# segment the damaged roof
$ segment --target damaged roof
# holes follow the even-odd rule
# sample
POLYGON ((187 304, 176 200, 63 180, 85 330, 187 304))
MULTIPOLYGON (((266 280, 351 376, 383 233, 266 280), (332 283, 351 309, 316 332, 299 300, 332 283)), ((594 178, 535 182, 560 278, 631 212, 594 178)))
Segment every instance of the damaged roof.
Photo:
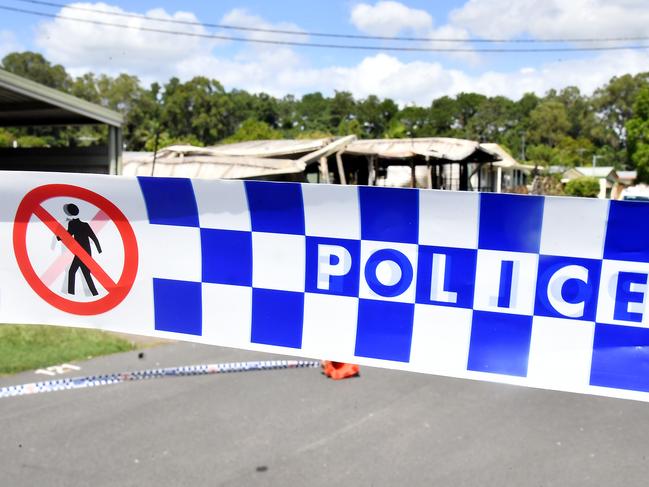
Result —
POLYGON ((416 156, 430 158, 442 163, 463 162, 482 162, 499 161, 499 155, 486 149, 478 142, 462 139, 442 138, 392 139, 359 140, 354 135, 315 139, 269 140, 253 141, 205 147, 197 147, 189 145, 174 145, 159 150, 153 168, 153 153, 123 153, 123 175, 143 175, 238 179, 300 173, 306 170, 307 165, 337 153, 344 155, 361 156, 375 156, 385 159, 391 159, 398 165, 416 156))
POLYGON ((391 139, 381 139, 357 140, 349 144, 345 149, 345 153, 359 155, 374 155, 382 158, 395 159, 403 159, 418 156, 428 157, 449 162, 458 162, 478 156, 490 160, 499 160, 498 156, 483 148, 479 142, 461 139, 436 137, 431 138, 391 139))
POLYGON ((128 176, 145 176, 180 177, 214 179, 239 179, 300 173, 304 171, 306 165, 298 160, 254 157, 244 157, 217 155, 208 155, 204 153, 175 153, 166 148, 163 155, 159 153, 154 166, 153 153, 131 152, 123 152, 122 174, 128 176))
POLYGON ((312 152, 324 147, 332 142, 336 138, 307 139, 288 139, 268 140, 250 141, 199 148, 192 148, 204 152, 209 155, 225 155, 245 157, 274 157, 312 152))

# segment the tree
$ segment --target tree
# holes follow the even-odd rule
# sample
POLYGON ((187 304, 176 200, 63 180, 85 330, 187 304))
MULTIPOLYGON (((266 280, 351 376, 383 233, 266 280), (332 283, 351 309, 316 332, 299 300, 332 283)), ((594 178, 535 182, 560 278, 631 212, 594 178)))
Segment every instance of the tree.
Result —
POLYGON ((363 128, 360 123, 356 118, 352 120, 343 120, 339 125, 336 131, 337 134, 342 136, 349 135, 355 135, 358 137, 362 137, 363 133, 363 128))
MULTIPOLYGON (((53 65, 38 53, 27 51, 7 54, 2 60, 2 68, 14 74, 58 90, 66 92, 70 90, 71 79, 62 65, 53 65)), ((76 130, 60 126, 48 127, 32 127, 12 128, 11 132, 22 148, 27 146, 31 147, 60 146, 76 145, 74 136, 76 130)))
POLYGON ((554 148, 564 136, 565 137, 570 127, 570 123, 564 105, 558 101, 552 100, 547 100, 542 102, 533 110, 529 113, 530 131, 530 142, 543 144, 554 148))
POLYGON ((426 122, 420 133, 429 136, 451 136, 455 128, 455 115, 458 109, 456 100, 446 96, 433 100, 429 110, 429 114, 426 122))
POLYGON ((527 162, 536 166, 547 166, 552 165, 555 160, 557 155, 557 151, 551 147, 547 145, 540 144, 538 145, 532 145, 528 147, 527 152, 527 162))
POLYGON ((603 136, 604 142, 610 144, 616 149, 624 149, 626 145, 626 124, 633 115, 633 106, 639 91, 643 86, 647 86, 647 80, 649 73, 643 73, 633 76, 628 74, 618 77, 613 77, 607 85, 599 88, 595 91, 592 99, 593 107, 601 121, 604 129, 599 131, 603 136))
MULTIPOLYGON (((582 165, 589 162, 594 154, 605 157, 606 164, 638 168, 640 180, 649 181, 649 117, 643 104, 649 84, 649 73, 618 76, 599 88, 589 98, 574 87, 548 91, 544 98, 528 92, 515 102, 503 96, 489 97, 476 93, 461 93, 454 97, 445 96, 435 99, 426 107, 411 105, 399 107, 393 100, 372 95, 358 101, 349 91, 336 91, 331 97, 318 92, 305 94, 299 98, 289 95, 279 98, 263 93, 253 93, 237 89, 228 91, 216 80, 198 76, 188 81, 171 78, 162 86, 156 83, 146 88, 138 78, 124 73, 114 76, 89 72, 76 77, 70 76, 61 65, 51 63, 40 54, 32 52, 10 53, 2 59, 2 67, 17 74, 119 112, 124 116, 124 144, 130 150, 152 149, 158 136, 160 146, 181 142, 197 145, 208 145, 228 141, 283 137, 292 138, 355 134, 359 137, 456 137, 495 142, 507 147, 518 156, 525 151, 530 162, 540 165, 582 165)), ((22 144, 56 146, 90 145, 105 142, 108 133, 104 126, 87 125, 80 127, 12 127, 0 131, 0 145, 12 145, 14 140, 22 144)))
POLYGON ((464 133, 471 120, 478 111, 480 106, 487 98, 486 96, 475 93, 466 93, 462 92, 456 96, 455 111, 455 122, 461 131, 464 133))
POLYGON ((268 125, 267 123, 253 119, 249 119, 244 121, 237 131, 233 135, 222 141, 224 143, 230 143, 255 140, 282 139, 282 134, 268 125))
POLYGON ((576 139, 589 133, 594 127, 596 123, 594 112, 588 99, 582 95, 578 87, 570 86, 565 88, 556 96, 556 100, 560 102, 564 105, 570 125, 567 134, 574 139, 576 139))
POLYGON ((482 100, 474 114, 468 122, 466 132, 469 138, 485 142, 500 142, 503 134, 515 124, 515 120, 513 116, 514 106, 514 102, 502 96, 495 97, 482 100))
POLYGON ((417 137, 429 135, 426 129, 428 123, 429 111, 422 107, 414 106, 410 105, 405 107, 396 114, 390 122, 386 133, 395 138, 404 137, 417 137))
POLYGON ((356 117, 356 101, 351 93, 346 91, 335 91, 334 97, 330 99, 329 108, 329 123, 330 127, 339 127, 343 121, 350 121, 356 117))
POLYGON ((395 102, 389 98, 382 100, 373 94, 358 103, 358 119, 363 129, 366 136, 372 138, 379 138, 387 129, 391 120, 399 110, 395 102))
POLYGON ((26 51, 7 54, 2 60, 2 68, 12 73, 52 88, 58 89, 62 91, 68 91, 71 84, 71 79, 63 66, 59 64, 53 65, 40 54, 35 52, 26 51))
POLYGON ((629 158, 638 173, 638 180, 644 182, 649 182, 649 86, 645 86, 639 92, 633 107, 633 117, 626 123, 626 130, 628 138, 627 150, 629 155, 629 158))
POLYGON ((231 112, 232 104, 223 87, 218 81, 199 76, 184 83, 174 77, 165 85, 162 97, 161 122, 164 129, 171 138, 194 136, 203 143, 209 145, 214 144, 228 134, 228 123, 227 118, 231 112))
POLYGON ((328 128, 328 120, 329 116, 328 112, 329 104, 327 99, 319 92, 305 94, 296 105, 296 112, 298 124, 296 128, 301 131, 324 130, 328 128))

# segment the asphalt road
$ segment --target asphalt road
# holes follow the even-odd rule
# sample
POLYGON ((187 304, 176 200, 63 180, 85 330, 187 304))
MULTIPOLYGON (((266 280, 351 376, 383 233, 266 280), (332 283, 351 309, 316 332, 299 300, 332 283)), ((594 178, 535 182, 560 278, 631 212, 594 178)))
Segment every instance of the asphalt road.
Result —
MULTIPOLYGON (((646 486, 649 478, 649 404, 636 402, 545 391, 362 367, 361 378, 338 382, 327 380, 315 369, 287 370, 143 381, 97 388, 0 399, 0 486, 253 486, 257 485, 314 486, 531 486, 646 486)), ((226 361, 270 359, 269 355, 175 342, 146 351, 144 360, 134 352, 96 359, 81 364, 83 370, 74 375, 226 361)), ((0 379, 0 386, 45 379, 30 372, 0 379)))

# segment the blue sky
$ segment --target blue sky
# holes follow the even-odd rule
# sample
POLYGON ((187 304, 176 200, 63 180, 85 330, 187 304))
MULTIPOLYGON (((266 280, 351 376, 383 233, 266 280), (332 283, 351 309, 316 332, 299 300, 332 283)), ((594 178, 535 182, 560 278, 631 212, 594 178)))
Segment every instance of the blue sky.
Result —
MULTIPOLYGON (((318 91, 330 94, 335 90, 348 90, 361 97, 373 94, 392 97, 400 102, 426 104, 436 97, 468 90, 517 98, 527 91, 542 92, 575 84, 587 93, 616 75, 649 70, 649 50, 565 53, 456 53, 360 51, 273 46, 164 35, 0 11, 0 56, 12 50, 29 49, 41 52, 49 59, 64 65, 75 76, 87 71, 111 73, 127 72, 138 75, 145 83, 167 80, 171 75, 186 79, 200 74, 220 80, 226 87, 268 92, 278 96, 318 91)), ((452 1, 394 0, 333 0, 301 1, 221 0, 212 2, 148 0, 71 3, 60 0, 56 3, 92 9, 100 13, 30 4, 16 0, 0 0, 0 5, 69 16, 204 33, 234 34, 203 26, 190 27, 114 17, 105 12, 123 12, 203 22, 315 32, 466 39, 548 39, 586 37, 649 36, 649 8, 644 0, 515 0, 456 0, 452 1)), ((353 41, 334 39, 283 37, 312 42, 349 43, 353 41)), ((470 49, 492 46, 478 43, 453 44, 470 49)), ((558 47, 581 47, 583 43, 554 43, 558 47)), ((379 46, 395 45, 395 41, 380 41, 379 46)), ((502 47, 526 47, 520 44, 506 44, 502 47)), ((260 38, 277 38, 266 33, 260 38)), ((649 40, 634 43, 649 45, 649 40)), ((620 45, 608 42, 595 45, 620 45)), ((243 36, 261 36, 238 32, 243 36)))

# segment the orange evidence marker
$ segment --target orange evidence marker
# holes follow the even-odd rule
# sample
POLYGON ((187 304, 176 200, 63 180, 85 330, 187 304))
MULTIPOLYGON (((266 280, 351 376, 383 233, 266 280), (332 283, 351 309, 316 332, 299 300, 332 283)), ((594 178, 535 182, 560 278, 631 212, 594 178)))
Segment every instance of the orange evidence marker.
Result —
POLYGON ((330 361, 323 361, 322 364, 323 373, 332 379, 337 380, 354 377, 359 375, 360 368, 359 365, 352 364, 340 362, 330 361))

